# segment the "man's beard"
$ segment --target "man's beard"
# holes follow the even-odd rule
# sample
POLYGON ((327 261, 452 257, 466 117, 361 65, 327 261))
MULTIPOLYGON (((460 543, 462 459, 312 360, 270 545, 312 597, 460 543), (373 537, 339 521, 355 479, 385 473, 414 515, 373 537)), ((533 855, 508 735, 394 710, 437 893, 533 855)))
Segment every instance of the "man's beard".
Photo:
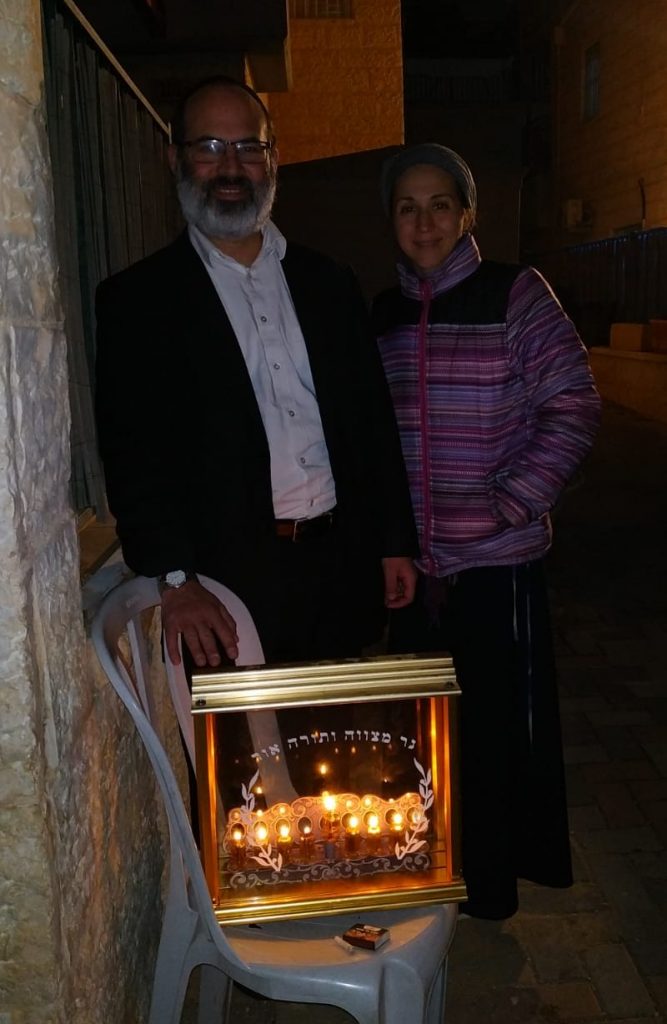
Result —
POLYGON ((208 237, 230 240, 241 240, 259 231, 269 219, 275 196, 276 186, 276 176, 273 167, 264 182, 256 183, 245 177, 219 175, 215 178, 203 181, 196 180, 181 162, 177 172, 177 191, 182 213, 187 223, 196 227, 208 237), (225 187, 241 187, 247 195, 242 200, 223 200, 214 194, 216 188, 225 187))

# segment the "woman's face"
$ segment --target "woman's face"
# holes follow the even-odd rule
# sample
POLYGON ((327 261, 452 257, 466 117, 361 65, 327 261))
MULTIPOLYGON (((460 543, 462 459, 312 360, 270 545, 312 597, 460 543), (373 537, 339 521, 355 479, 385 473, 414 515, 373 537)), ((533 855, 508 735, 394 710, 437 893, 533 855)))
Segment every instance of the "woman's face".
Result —
POLYGON ((455 181, 452 175, 432 165, 420 164, 407 169, 397 180, 393 194, 393 223, 398 244, 417 272, 423 274, 440 266, 447 258, 472 221, 471 211, 463 208, 455 181))

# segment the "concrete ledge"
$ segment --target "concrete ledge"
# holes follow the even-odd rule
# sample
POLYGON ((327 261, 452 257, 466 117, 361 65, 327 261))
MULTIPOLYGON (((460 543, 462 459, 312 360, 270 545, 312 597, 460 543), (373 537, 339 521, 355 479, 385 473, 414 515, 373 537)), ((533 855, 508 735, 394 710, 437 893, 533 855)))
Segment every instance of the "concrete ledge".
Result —
POLYGON ((602 397, 637 412, 646 417, 667 423, 667 354, 645 352, 613 350, 606 347, 594 347, 589 350, 590 361, 597 385, 602 397))

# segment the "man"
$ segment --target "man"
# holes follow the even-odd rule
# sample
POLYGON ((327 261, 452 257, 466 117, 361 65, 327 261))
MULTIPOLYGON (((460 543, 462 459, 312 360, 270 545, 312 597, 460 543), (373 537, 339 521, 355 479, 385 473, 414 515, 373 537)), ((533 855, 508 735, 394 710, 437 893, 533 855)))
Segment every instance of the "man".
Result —
POLYGON ((353 657, 381 631, 383 606, 398 609, 413 600, 415 528, 393 413, 358 287, 349 272, 322 255, 288 243, 269 219, 275 193, 277 156, 269 114, 254 91, 229 79, 217 77, 191 91, 176 118, 169 156, 187 229, 173 244, 104 282, 98 290, 97 422, 109 500, 127 564, 139 574, 161 577, 163 621, 169 655, 178 664, 177 638, 181 632, 197 667, 220 665, 222 648, 231 660, 238 654, 235 624, 226 609, 197 582, 195 572, 217 578, 244 599, 256 622, 268 661, 353 657))

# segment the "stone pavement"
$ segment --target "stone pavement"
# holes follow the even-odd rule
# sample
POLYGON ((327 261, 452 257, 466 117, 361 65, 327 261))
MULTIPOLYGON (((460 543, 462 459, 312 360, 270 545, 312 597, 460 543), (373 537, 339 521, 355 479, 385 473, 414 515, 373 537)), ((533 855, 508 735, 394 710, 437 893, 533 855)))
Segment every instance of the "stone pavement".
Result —
MULTIPOLYGON (((549 565, 562 701, 564 739, 576 883, 571 890, 555 891, 524 884, 519 914, 507 922, 460 920, 450 959, 446 1024, 574 1024, 667 1022, 667 544, 667 427, 611 405, 605 409, 600 437, 580 479, 566 495, 554 525, 556 538, 549 565)), ((351 1017, 335 1008, 266 1002, 237 991, 234 998, 233 1024, 349 1024, 351 1017)), ((406 1006, 405 1024, 413 1024, 406 1006)))

